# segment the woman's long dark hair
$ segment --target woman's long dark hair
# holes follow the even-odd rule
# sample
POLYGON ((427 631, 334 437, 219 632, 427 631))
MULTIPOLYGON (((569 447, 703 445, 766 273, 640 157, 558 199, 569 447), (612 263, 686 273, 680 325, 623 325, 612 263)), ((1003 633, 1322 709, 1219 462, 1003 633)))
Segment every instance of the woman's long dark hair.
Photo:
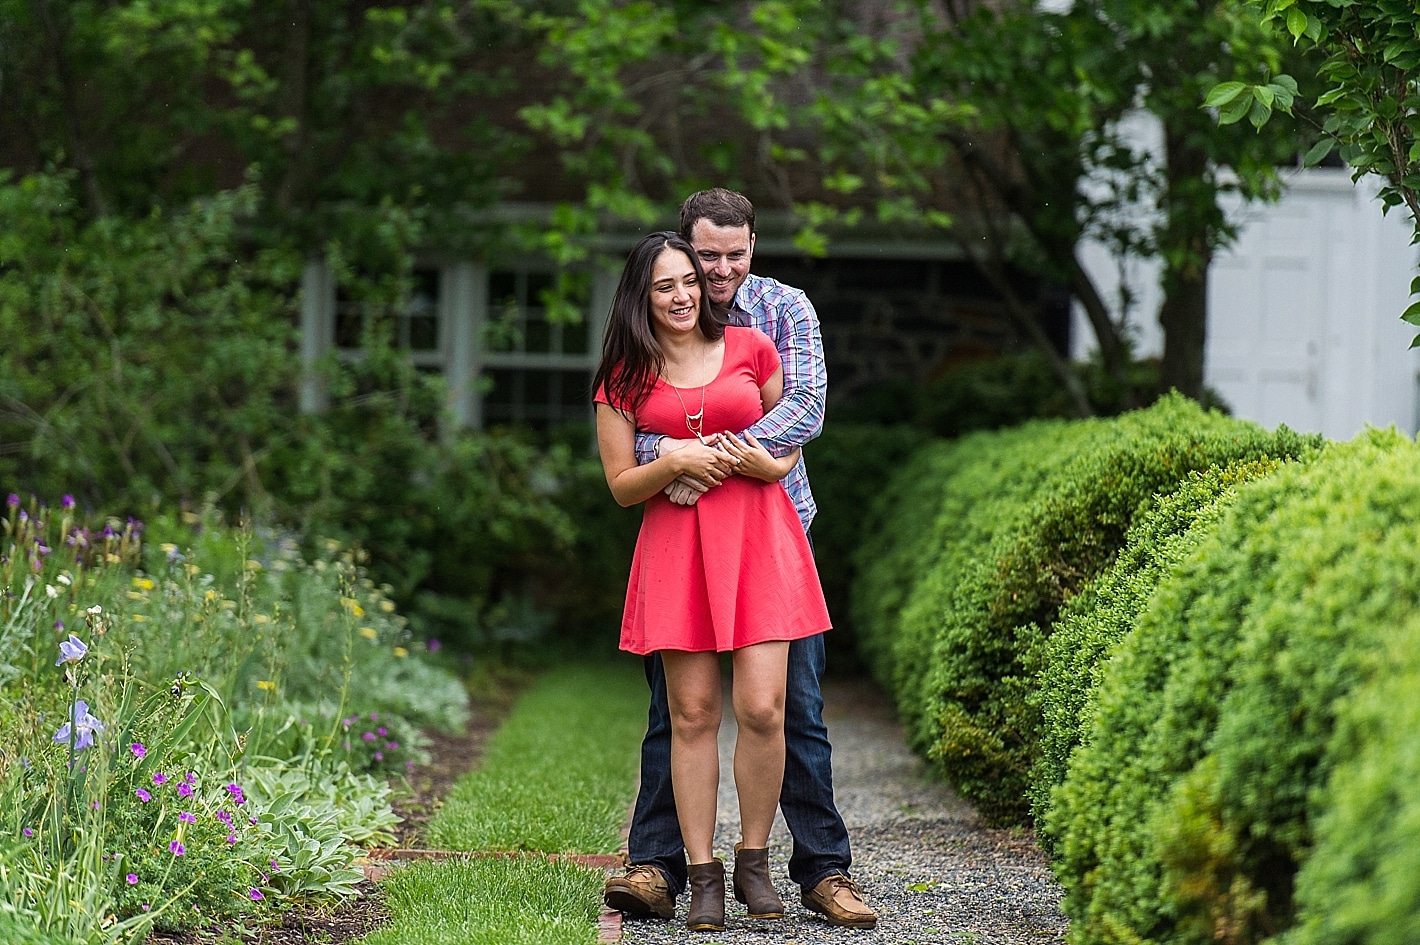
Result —
POLYGON ((682 252, 693 264, 700 289, 698 326, 705 339, 716 341, 723 337, 726 321, 712 313, 703 267, 689 243, 673 231, 662 231, 645 236, 629 254, 612 303, 604 336, 601 359, 592 382, 593 393, 605 386, 607 399, 613 404, 625 405, 634 412, 649 394, 664 364, 664 354, 651 328, 650 295, 654 266, 661 253, 668 249, 682 252))

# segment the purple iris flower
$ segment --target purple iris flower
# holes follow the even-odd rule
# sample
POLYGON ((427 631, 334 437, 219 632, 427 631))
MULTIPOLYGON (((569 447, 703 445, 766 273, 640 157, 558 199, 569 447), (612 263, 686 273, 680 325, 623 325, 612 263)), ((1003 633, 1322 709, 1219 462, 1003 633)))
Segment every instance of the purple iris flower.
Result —
POLYGON ((60 659, 56 661, 56 666, 71 662, 77 662, 83 659, 87 652, 87 647, 78 637, 71 633, 68 640, 59 643, 61 654, 60 659))
POLYGON ((72 719, 64 724, 53 737, 53 741, 60 743, 69 743, 73 738, 75 750, 82 750, 92 746, 94 733, 103 731, 105 727, 103 723, 89 713, 87 702, 77 699, 73 706, 72 719))

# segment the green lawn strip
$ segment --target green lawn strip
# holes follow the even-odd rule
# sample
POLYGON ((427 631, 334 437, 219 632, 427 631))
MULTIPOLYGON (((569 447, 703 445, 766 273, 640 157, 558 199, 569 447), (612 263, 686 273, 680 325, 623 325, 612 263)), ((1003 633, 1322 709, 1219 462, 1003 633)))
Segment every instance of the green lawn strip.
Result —
POLYGON ((426 830, 428 846, 460 851, 533 851, 549 853, 616 853, 622 840, 620 831, 633 796, 640 741, 645 728, 648 693, 640 663, 630 662, 562 666, 544 673, 520 699, 505 723, 489 740, 480 768, 459 780, 426 830))
POLYGON ((382 884, 392 923, 360 940, 361 945, 592 945, 598 941, 599 899, 605 877, 604 872, 565 861, 553 862, 538 856, 420 862, 394 872, 382 884))

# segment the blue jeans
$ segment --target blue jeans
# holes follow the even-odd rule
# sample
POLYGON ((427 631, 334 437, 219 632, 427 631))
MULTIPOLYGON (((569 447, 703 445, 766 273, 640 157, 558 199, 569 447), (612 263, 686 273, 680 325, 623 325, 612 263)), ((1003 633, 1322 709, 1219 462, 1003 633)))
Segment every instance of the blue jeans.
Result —
MULTIPOLYGON (((831 749, 823 719, 820 679, 826 665, 823 634, 790 642, 785 709, 786 764, 779 805, 794 840, 788 875, 799 886, 810 889, 831 874, 848 874, 852 856, 846 827, 834 804, 832 782, 831 749)), ((628 839, 629 862, 657 866, 667 875, 674 896, 686 887, 686 860, 674 800, 670 769, 671 731, 664 671, 659 653, 645 657, 645 670, 652 697, 641 757, 641 782, 628 839)))

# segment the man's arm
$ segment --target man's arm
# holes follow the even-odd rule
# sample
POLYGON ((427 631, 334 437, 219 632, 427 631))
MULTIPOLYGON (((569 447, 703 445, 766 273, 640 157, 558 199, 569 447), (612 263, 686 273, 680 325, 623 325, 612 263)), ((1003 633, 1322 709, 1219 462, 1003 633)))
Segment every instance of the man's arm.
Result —
POLYGON ((658 434, 638 432, 635 437, 635 454, 636 462, 640 465, 648 464, 656 459, 656 443, 662 437, 658 434))
POLYGON ((747 429, 773 456, 782 457, 818 436, 822 429, 826 401, 827 379, 819 321, 812 305, 802 291, 793 288, 777 301, 779 327, 772 337, 781 359, 784 372, 783 397, 765 416, 747 429))

